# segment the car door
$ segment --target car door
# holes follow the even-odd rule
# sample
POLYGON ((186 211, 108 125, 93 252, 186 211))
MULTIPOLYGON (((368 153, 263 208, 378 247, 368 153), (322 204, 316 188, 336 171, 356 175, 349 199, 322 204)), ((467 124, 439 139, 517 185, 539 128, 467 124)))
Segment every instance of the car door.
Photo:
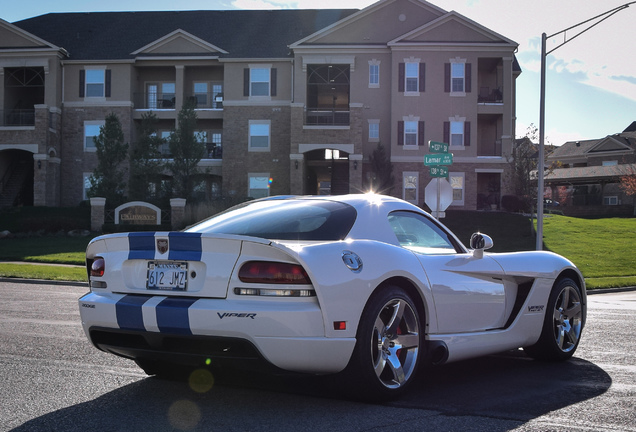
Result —
POLYGON ((413 212, 400 211, 389 214, 389 221, 401 245, 415 253, 427 276, 432 291, 437 319, 437 333, 460 333, 481 331, 503 327, 505 322, 506 304, 506 295, 503 279, 503 271, 499 264, 487 256, 476 258, 472 254, 465 251, 448 232, 435 221, 427 216, 413 212))

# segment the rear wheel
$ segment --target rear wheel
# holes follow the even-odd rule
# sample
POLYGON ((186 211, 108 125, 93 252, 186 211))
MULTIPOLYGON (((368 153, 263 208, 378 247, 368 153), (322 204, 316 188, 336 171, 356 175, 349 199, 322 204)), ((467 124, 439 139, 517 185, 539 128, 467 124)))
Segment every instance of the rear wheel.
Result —
POLYGON ((366 399, 386 399, 395 397, 402 393, 413 380, 420 361, 422 344, 421 321, 415 303, 405 291, 395 285, 382 288, 372 295, 363 313, 358 330, 356 346, 346 372, 353 382, 355 395, 366 399))
POLYGON ((584 322, 582 299, 581 289, 576 282, 569 278, 565 278, 558 281, 553 288, 549 299, 541 335, 539 339, 535 345, 523 348, 527 354, 536 359, 557 361, 569 359, 574 353, 578 346, 584 322))

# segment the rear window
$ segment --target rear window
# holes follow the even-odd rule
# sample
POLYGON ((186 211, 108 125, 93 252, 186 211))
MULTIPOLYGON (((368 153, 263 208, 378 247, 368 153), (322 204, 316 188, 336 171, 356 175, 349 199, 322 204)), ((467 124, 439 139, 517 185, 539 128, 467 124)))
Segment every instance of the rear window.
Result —
POLYGON ((190 232, 243 235, 269 239, 286 240, 329 241, 344 240, 356 219, 356 210, 349 205, 338 202, 311 200, 265 200, 223 213, 200 223, 186 230, 190 232))

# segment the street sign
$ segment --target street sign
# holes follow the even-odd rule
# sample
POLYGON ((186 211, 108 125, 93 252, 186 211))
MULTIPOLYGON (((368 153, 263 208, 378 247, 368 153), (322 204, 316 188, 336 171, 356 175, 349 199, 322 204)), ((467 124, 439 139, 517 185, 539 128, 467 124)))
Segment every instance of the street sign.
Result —
POLYGON ((429 173, 431 177, 448 177, 448 172, 449 174, 448 168, 445 166, 430 166, 429 169, 429 173))
POLYGON ((433 215, 438 218, 443 217, 443 212, 452 204, 453 198, 453 190, 449 182, 444 178, 433 178, 425 188, 425 202, 430 209, 433 215))
POLYGON ((449 145, 449 144, 441 142, 431 141, 429 141, 429 151, 432 153, 448 153, 449 145))
POLYGON ((424 159, 424 163, 426 166, 441 165, 451 165, 453 162, 453 154, 427 154, 424 159))

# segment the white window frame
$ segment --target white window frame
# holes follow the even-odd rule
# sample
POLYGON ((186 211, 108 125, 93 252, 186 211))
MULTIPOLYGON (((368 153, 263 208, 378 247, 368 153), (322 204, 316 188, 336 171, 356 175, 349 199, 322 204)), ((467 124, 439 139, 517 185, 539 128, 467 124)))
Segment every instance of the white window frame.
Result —
POLYGON ((270 173, 248 173, 248 180, 247 191, 248 197, 256 198, 260 198, 269 196, 270 192, 270 173), (261 185, 264 181, 266 184, 266 188, 262 187, 256 188, 252 186, 261 185), (266 189, 266 194, 254 194, 253 191, 265 191, 266 189))
POLYGON ((454 119, 450 119, 449 141, 449 146, 455 149, 464 148, 465 138, 464 134, 465 126, 465 120, 458 120, 454 119), (454 141, 453 137, 458 137, 454 141), (460 142, 462 144, 456 144, 456 142, 460 142))
POLYGON ((450 60, 450 96, 466 96, 466 59, 456 58, 450 60))
POLYGON ((248 151, 253 152, 269 152, 271 149, 271 120, 249 120, 248 125, 248 151), (263 137, 267 136, 267 146, 254 146, 252 143, 252 137, 263 137), (253 133, 261 130, 263 126, 267 126, 267 135, 261 134, 253 134, 253 133))
POLYGON ((453 200, 451 205, 458 206, 465 206, 465 172, 449 172, 448 180, 453 190, 453 200))
POLYGON ((415 171, 405 171, 402 175, 402 199, 416 205, 418 204, 419 190, 419 172, 415 171), (414 190, 414 198, 407 197, 406 189, 414 190), (413 188, 407 188, 407 184, 413 184, 416 186, 413 188), (414 182, 410 181, 414 177, 414 182))
POLYGON ((196 81, 198 82, 193 82, 193 95, 197 102, 197 107, 204 108, 210 106, 208 101, 209 97, 209 93, 210 85, 208 82, 196 81), (200 89, 204 86, 205 90, 200 89), (196 88, 199 87, 199 89, 196 88))
POLYGON ((612 206, 619 205, 618 196, 603 196, 603 205, 610 206, 612 206))
POLYGON ((418 149, 418 140, 419 130, 418 132, 419 120, 404 120, 404 148, 413 149, 418 149), (410 144, 407 138, 412 136, 413 143, 410 144))
POLYGON ((101 67, 99 68, 85 68, 85 80, 84 84, 85 88, 85 92, 84 94, 86 98, 105 98, 106 76, 106 67, 101 67), (95 92, 95 89, 100 89, 99 94, 90 94, 95 92), (100 73, 100 76, 96 75, 100 73))
POLYGON ((418 96, 420 91, 419 86, 419 67, 420 63, 413 61, 406 61, 404 68, 405 71, 404 76, 405 81, 404 86, 405 94, 409 94, 413 95, 418 94, 418 96), (415 89, 409 89, 409 82, 414 82, 415 89), (414 70, 409 71, 410 68, 413 68, 414 70))
POLYGON ((380 61, 374 59, 369 61, 369 79, 368 88, 380 88, 380 61))
POLYGON ((83 147, 85 152, 96 152, 96 147, 93 140, 91 140, 91 145, 88 145, 88 137, 95 137, 99 136, 101 126, 103 128, 105 124, 105 120, 94 120, 92 121, 84 121, 83 130, 84 128, 83 137, 83 147), (92 129, 93 132, 95 132, 95 127, 97 127, 96 132, 98 133, 94 135, 88 135, 88 129, 92 129))
POLYGON ((250 98, 271 98, 271 65, 252 65, 249 67, 250 71, 250 77, 249 88, 250 98), (264 94, 256 94, 255 89, 255 85, 261 85, 262 87, 266 87, 266 92, 260 91, 264 94), (260 72, 255 74, 255 71, 263 71, 262 73, 267 75, 267 80, 263 81, 264 76, 260 78, 260 72), (254 79, 259 77, 259 80, 254 79))
POLYGON ((380 140, 380 132, 379 128, 380 120, 378 119, 369 119, 368 122, 369 129, 368 130, 368 142, 379 142, 380 140))

